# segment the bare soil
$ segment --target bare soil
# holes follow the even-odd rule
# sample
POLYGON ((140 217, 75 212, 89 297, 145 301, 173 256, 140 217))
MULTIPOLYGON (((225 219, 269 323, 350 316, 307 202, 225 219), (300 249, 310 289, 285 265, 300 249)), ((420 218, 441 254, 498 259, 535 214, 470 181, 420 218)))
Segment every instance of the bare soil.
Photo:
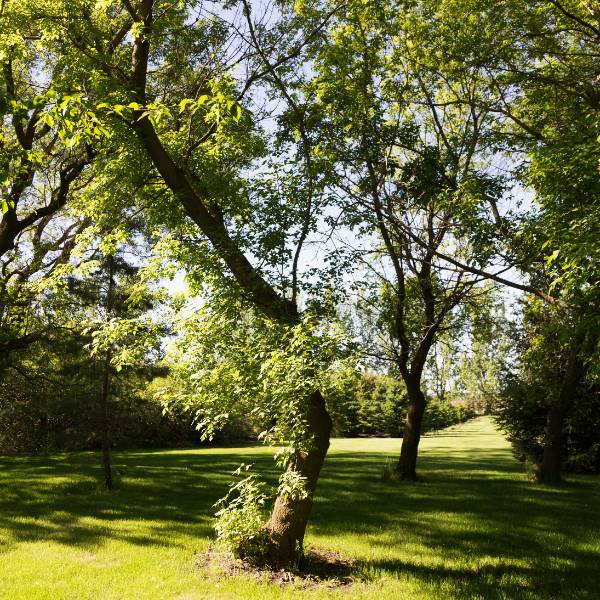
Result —
POLYGON ((234 557, 230 552, 209 547, 207 551, 198 555, 196 564, 205 571, 208 576, 219 577, 241 575, 248 575, 254 577, 258 581, 276 584, 283 586, 290 585, 303 589, 324 588, 350 588, 354 580, 352 574, 356 562, 347 558, 335 551, 311 548, 306 551, 298 569, 272 569, 262 566, 254 566, 234 557))

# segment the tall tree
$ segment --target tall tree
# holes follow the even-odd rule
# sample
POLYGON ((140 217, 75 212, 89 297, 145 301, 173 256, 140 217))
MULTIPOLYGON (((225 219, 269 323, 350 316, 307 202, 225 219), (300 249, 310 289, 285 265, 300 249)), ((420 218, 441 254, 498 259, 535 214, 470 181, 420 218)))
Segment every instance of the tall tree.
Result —
POLYGON ((484 83, 483 92, 475 97, 460 93, 453 101, 487 110, 495 121, 492 147, 507 154, 514 179, 534 192, 534 207, 524 219, 510 213, 502 214, 498 203, 489 203, 489 209, 497 230, 498 256, 521 271, 525 283, 494 277, 504 283, 532 294, 558 309, 570 344, 566 354, 572 357, 562 375, 564 392, 550 406, 547 419, 545 452, 539 472, 540 481, 552 484, 560 481, 560 452, 563 422, 575 399, 576 382, 582 379, 589 364, 584 348, 598 345, 598 314, 595 308, 599 288, 597 266, 598 184, 598 84, 596 62, 599 37, 599 12, 584 1, 551 1, 467 3, 453 2, 423 3, 416 30, 438 49, 434 55, 420 54, 419 62, 425 68, 433 68, 447 77, 465 71, 484 83), (457 31, 454 25, 457 19, 471 25, 457 31), (575 368, 582 359, 584 368, 575 368))
MULTIPOLYGON (((500 186, 494 178, 479 174, 481 140, 487 130, 486 111, 465 109, 458 105, 437 106, 437 100, 450 98, 453 85, 470 85, 467 80, 449 82, 414 68, 404 25, 391 4, 349 2, 338 14, 327 39, 313 50, 315 76, 309 72, 304 94, 312 100, 310 124, 320 153, 326 155, 333 175, 331 184, 338 196, 339 222, 346 227, 340 243, 353 247, 353 256, 380 283, 376 294, 364 298, 380 327, 379 343, 369 350, 391 365, 404 382, 410 399, 397 471, 402 479, 416 479, 417 454, 426 402, 422 375, 438 334, 452 322, 452 315, 479 279, 461 267, 448 266, 437 255, 443 251, 474 264, 485 265, 489 255, 484 231, 478 244, 462 240, 461 218, 478 220, 484 198, 499 194, 500 186)), ((296 74, 290 77, 292 87, 296 74)))
MULTIPOLYGON (((69 55, 70 77, 74 88, 90 90, 96 106, 106 114, 105 122, 126 157, 135 154, 140 168, 149 173, 148 184, 170 194, 156 195, 148 210, 150 217, 176 229, 186 227, 196 270, 207 270, 223 278, 250 303, 275 322, 292 328, 300 324, 302 316, 298 303, 300 253, 314 220, 311 202, 299 203, 295 212, 298 220, 293 223, 295 246, 290 267, 291 288, 286 292, 253 262, 261 258, 247 255, 250 245, 240 224, 253 212, 239 175, 263 149, 249 110, 244 106, 251 85, 282 65, 297 59, 305 42, 295 43, 287 55, 274 57, 268 70, 244 46, 239 53, 229 51, 232 31, 225 21, 212 19, 193 1, 176 3, 152 0, 69 3, 59 0, 48 11, 31 2, 32 17, 40 24, 44 40, 61 47, 69 55), (239 82, 235 79, 240 61, 248 65, 248 76, 239 82)), ((273 562, 288 563, 300 553, 316 484, 329 444, 331 423, 322 394, 316 389, 300 405, 312 443, 297 452, 287 467, 307 480, 307 494, 301 498, 280 493, 265 529, 269 534, 273 562)))

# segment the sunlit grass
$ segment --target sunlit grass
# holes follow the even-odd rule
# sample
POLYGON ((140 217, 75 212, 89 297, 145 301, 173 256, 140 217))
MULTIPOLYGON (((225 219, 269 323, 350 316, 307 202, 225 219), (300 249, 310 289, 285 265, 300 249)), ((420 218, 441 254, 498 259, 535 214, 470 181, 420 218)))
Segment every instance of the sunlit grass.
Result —
POLYGON ((600 599, 600 478, 574 477, 561 489, 545 489, 531 484, 522 466, 512 458, 509 447, 485 418, 423 438, 419 469, 424 481, 417 484, 385 484, 380 477, 387 457, 395 457, 401 442, 396 439, 334 440, 319 487, 306 544, 335 550, 357 561, 357 582, 349 589, 313 589, 302 591, 241 577, 214 580, 196 566, 195 556, 212 542, 212 504, 224 494, 232 471, 242 462, 253 462, 272 477, 270 450, 260 447, 120 452, 115 456, 123 487, 110 494, 98 489, 98 457, 90 453, 0 459, 0 599, 146 599, 342 597, 363 598, 511 598, 600 599))

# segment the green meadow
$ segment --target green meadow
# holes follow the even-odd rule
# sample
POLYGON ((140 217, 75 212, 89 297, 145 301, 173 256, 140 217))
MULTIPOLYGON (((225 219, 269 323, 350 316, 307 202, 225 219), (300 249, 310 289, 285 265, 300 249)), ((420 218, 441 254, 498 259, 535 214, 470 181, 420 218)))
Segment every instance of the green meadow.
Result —
POLYGON ((533 485, 522 465, 513 458, 508 444, 485 417, 424 437, 419 465, 422 481, 412 484, 385 483, 381 477, 386 462, 398 455, 399 439, 334 439, 319 486, 305 545, 335 551, 354 562, 349 586, 327 580, 317 585, 270 583, 259 575, 218 576, 199 565, 199 556, 213 543, 213 503, 224 494, 237 465, 250 462, 273 480, 272 449, 254 446, 155 451, 119 451, 114 458, 120 477, 120 489, 109 493, 99 487, 99 456, 83 452, 34 457, 0 457, 0 598, 8 600, 117 599, 284 598, 319 597, 427 599, 549 598, 600 599, 600 481, 597 477, 571 476, 564 487, 553 489, 533 485))

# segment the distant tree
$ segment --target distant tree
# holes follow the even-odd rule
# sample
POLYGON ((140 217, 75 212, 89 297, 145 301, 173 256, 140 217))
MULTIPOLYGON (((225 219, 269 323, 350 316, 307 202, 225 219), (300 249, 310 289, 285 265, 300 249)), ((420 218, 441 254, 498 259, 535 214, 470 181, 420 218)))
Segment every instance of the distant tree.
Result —
POLYGON ((465 316, 466 320, 462 339, 458 340, 460 350, 456 349, 454 353, 455 360, 450 391, 451 402, 467 406, 478 413, 489 414, 502 393, 502 382, 506 371, 515 360, 517 355, 514 338, 514 323, 507 318, 506 309, 504 305, 505 298, 492 287, 488 287, 468 305, 465 316))

